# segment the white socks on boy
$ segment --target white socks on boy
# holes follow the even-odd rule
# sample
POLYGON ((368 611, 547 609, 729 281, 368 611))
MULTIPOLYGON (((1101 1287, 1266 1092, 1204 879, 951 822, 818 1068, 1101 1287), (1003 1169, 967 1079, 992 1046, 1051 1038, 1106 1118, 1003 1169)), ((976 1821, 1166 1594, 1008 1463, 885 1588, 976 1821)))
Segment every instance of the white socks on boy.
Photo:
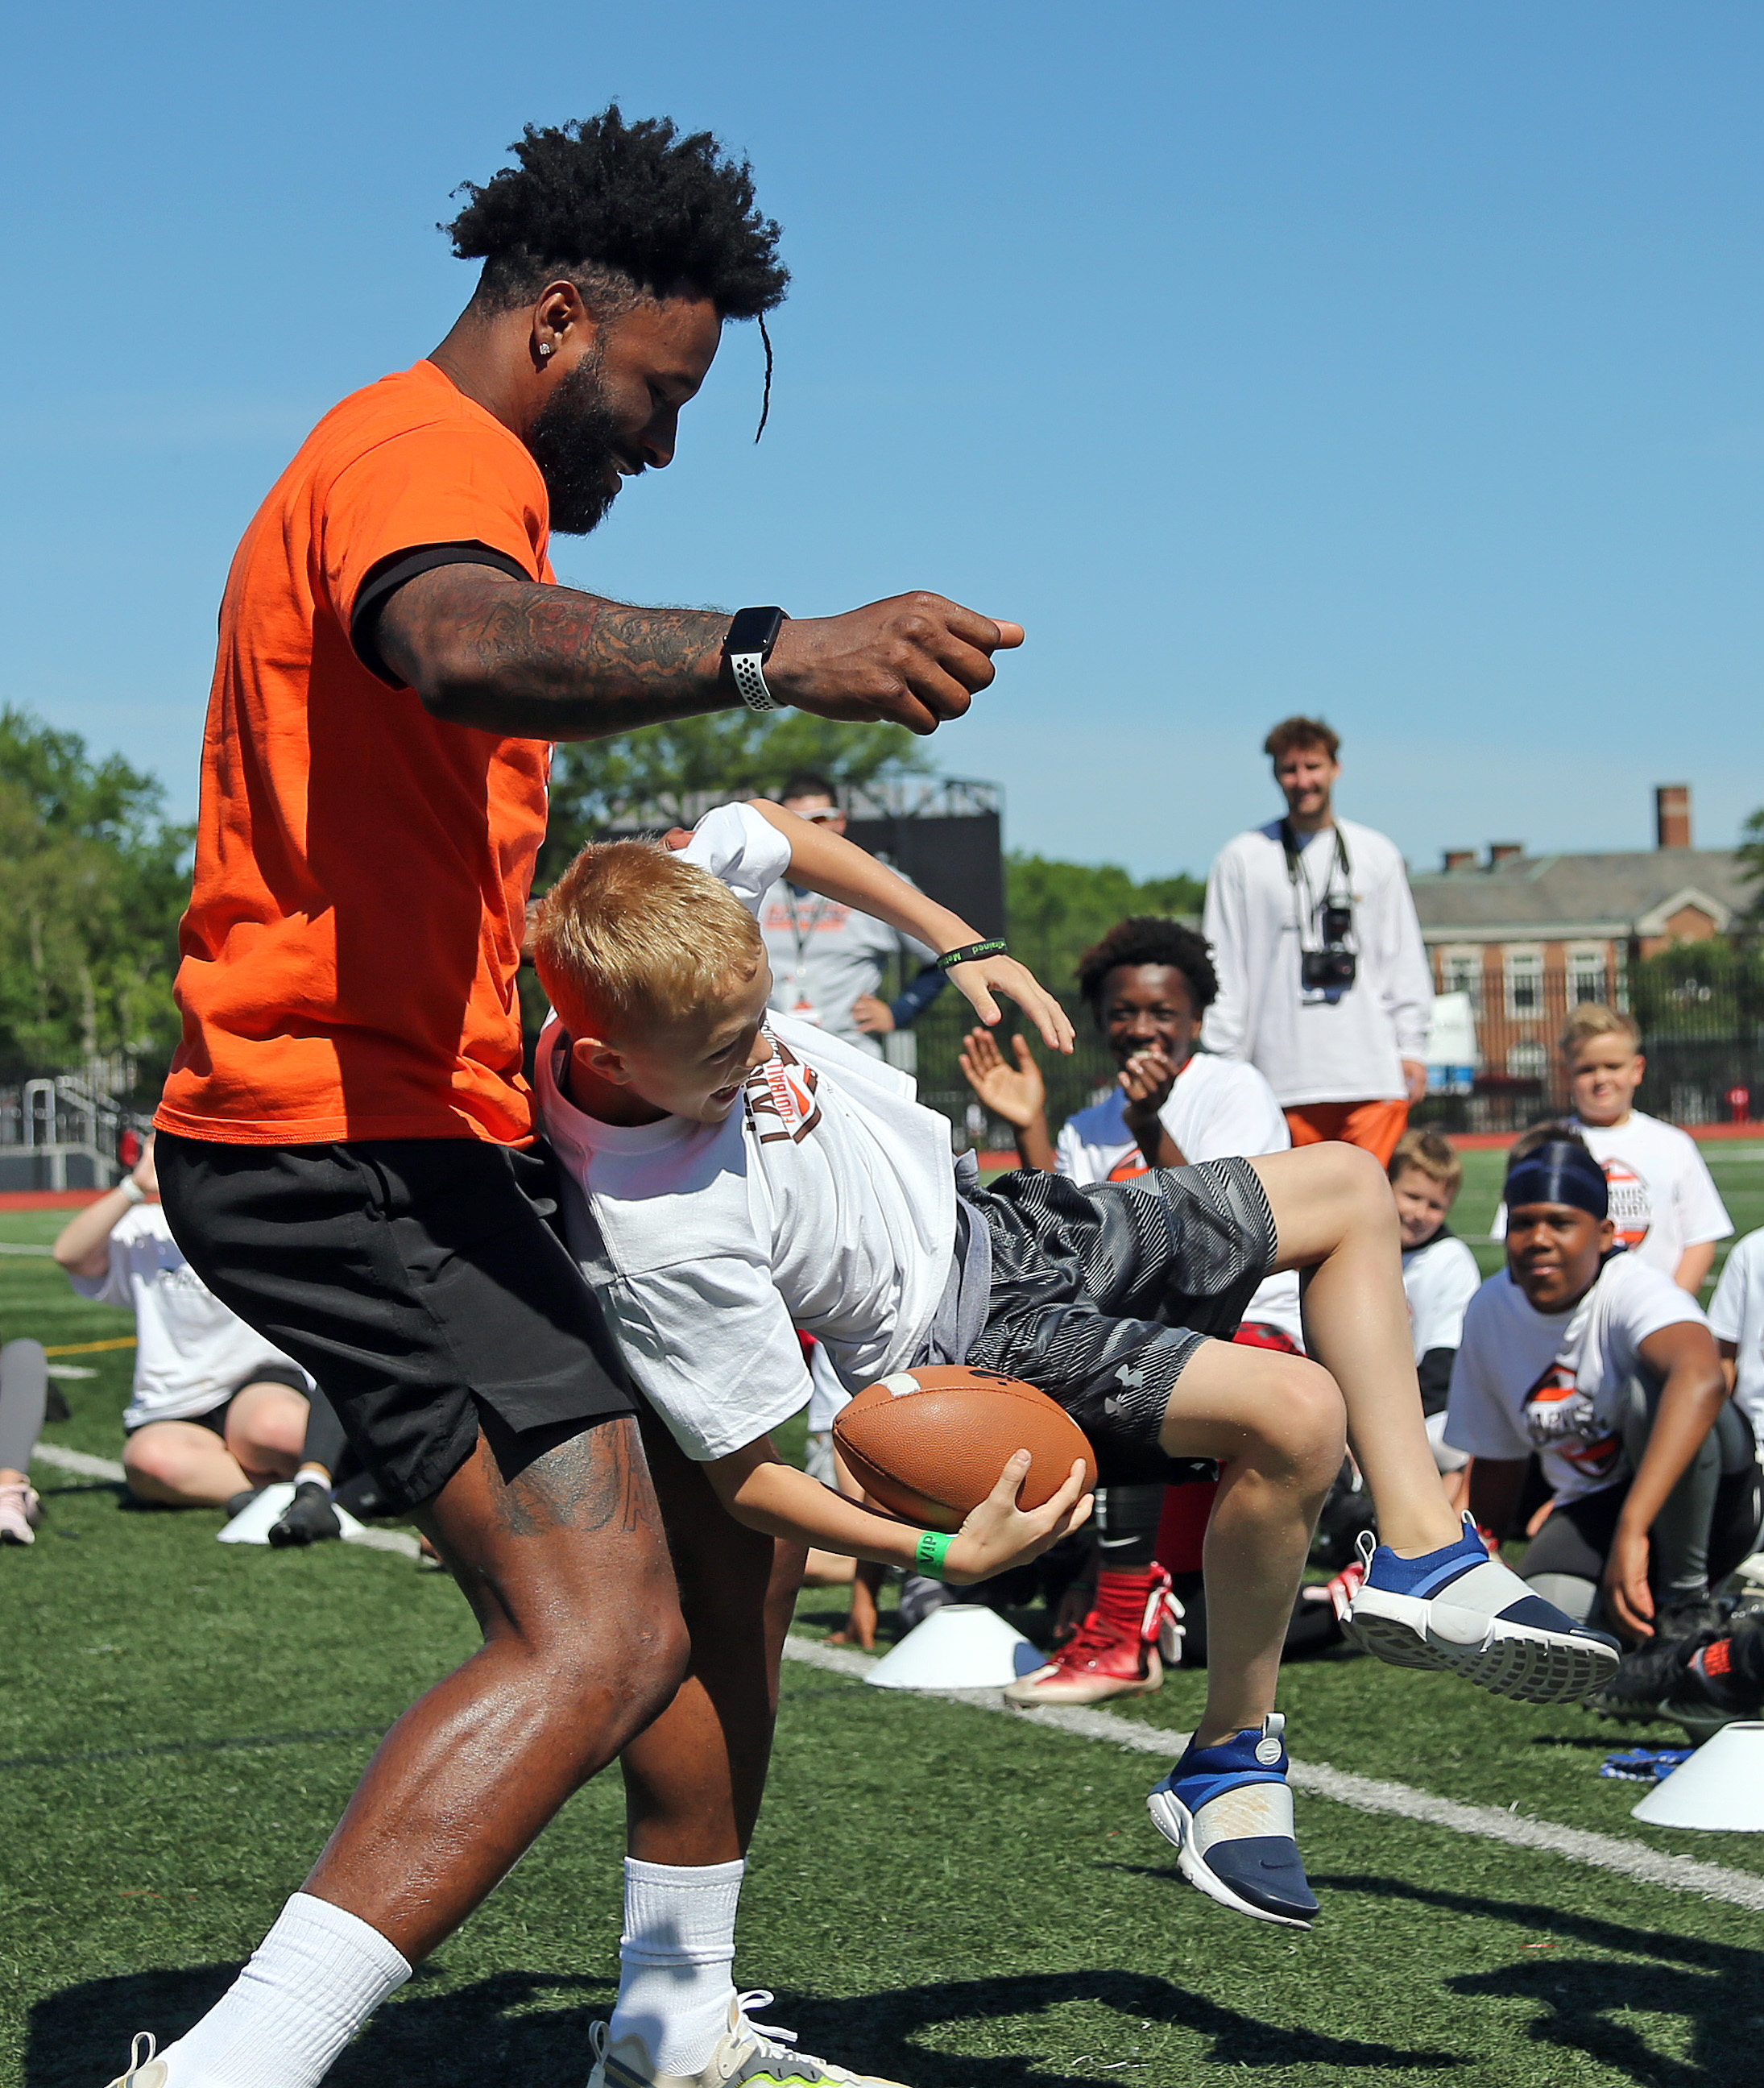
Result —
POLYGON ((620 1952, 621 1986, 607 2033, 610 2044, 631 2035, 641 2038, 657 2071, 684 2076, 699 2073, 727 2026, 738 1902, 745 1867, 742 1860, 704 1867, 672 1867, 628 1859, 625 1862, 624 1920, 620 1952))
POLYGON ((158 2056, 167 2064, 169 2088, 316 2088, 342 2049, 383 2000, 411 1976, 412 1967, 378 1931, 341 1908, 306 1893, 295 1894, 227 1994, 187 2035, 158 2056))

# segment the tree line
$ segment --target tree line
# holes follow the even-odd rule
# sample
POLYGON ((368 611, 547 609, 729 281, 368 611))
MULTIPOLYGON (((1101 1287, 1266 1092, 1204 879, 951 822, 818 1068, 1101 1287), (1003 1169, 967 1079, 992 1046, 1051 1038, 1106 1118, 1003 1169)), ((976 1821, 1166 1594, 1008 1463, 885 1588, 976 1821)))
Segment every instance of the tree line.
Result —
MULTIPOLYGON (((117 755, 95 755, 79 734, 54 730, 26 710, 0 708, 0 1084, 119 1057, 136 1065, 138 1096, 156 1090, 176 1042, 178 1025, 171 998, 179 920, 187 896, 192 828, 168 818, 162 783, 117 755)), ((696 794, 776 795, 794 769, 818 770, 843 789, 931 772, 927 747, 901 728, 841 724, 790 711, 772 719, 744 711, 685 720, 559 749, 554 766, 550 829, 540 859, 535 889, 546 889, 585 839, 635 817, 678 819, 696 794)), ((1008 931, 1014 951, 1055 990, 1069 991, 1078 957, 1115 921, 1131 912, 1198 915, 1205 885, 1190 875, 1138 881, 1124 871, 1015 853, 1007 861, 1008 931)))

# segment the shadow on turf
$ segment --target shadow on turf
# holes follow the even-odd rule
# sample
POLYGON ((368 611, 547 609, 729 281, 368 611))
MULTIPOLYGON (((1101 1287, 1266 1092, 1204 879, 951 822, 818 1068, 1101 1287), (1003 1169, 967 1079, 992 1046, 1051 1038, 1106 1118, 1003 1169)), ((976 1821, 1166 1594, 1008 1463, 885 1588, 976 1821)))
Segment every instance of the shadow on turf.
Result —
MULTIPOLYGON (((784 1996, 760 2013, 799 2030, 803 2047, 929 2088, 1045 2088, 1060 2082, 1103 2077, 1099 2065, 1069 2076, 1033 2050, 961 2056, 936 2049, 941 2027, 1029 2017, 1075 2004, 1114 2011, 1123 2021, 1107 2051, 1137 2049, 1144 2025, 1182 2029, 1211 2042, 1201 2057, 1210 2064, 1261 2069, 1327 2065, 1381 2070, 1435 2069, 1461 2063, 1451 2053, 1402 2049, 1271 2025, 1158 1978, 1116 1971, 1075 1971, 937 1983, 840 1999, 784 1996)), ((481 2088, 485 2082, 518 2082, 521 2088, 580 2088, 588 2070, 588 2025, 609 2010, 614 1987, 609 1979, 509 1972, 439 1993, 424 1994, 421 1972, 413 1992, 384 2009, 328 2075, 328 2088, 383 2088, 387 2082, 435 2088, 481 2088)), ((212 2005, 233 1979, 236 1966, 210 1966, 88 1982, 46 1998, 32 2010, 22 2076, 25 2088, 96 2088, 123 2064, 132 2035, 145 2026, 168 2043, 212 2005)))
POLYGON ((1758 2057, 1764 2023, 1764 1953, 1642 1929, 1533 1904, 1417 1887, 1377 1876, 1312 1877, 1312 1885, 1484 1919, 1535 1932, 1539 1943, 1576 1943, 1621 1954, 1616 1962, 1539 1951, 1505 1968, 1444 1980, 1446 1989, 1471 1999, 1494 1998, 1530 2003, 1538 2010, 1529 2028, 1533 2041, 1603 2063, 1638 2088, 1737 2088, 1762 2078, 1758 2057), (1638 2013, 1680 2018, 1691 2056, 1683 2060, 1653 2049, 1622 2017, 1638 2013))

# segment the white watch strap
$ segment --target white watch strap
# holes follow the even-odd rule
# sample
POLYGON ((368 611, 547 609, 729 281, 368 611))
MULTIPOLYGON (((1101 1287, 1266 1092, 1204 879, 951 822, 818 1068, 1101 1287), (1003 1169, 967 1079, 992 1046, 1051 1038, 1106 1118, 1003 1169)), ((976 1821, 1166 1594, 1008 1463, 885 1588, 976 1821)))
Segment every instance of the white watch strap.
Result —
POLYGON ((131 1174, 125 1178, 118 1186, 122 1192, 128 1204, 132 1206, 140 1204, 145 1200, 146 1193, 131 1174))
POLYGON ((735 686, 745 704, 756 712, 775 712, 781 708, 767 687, 763 671, 763 656, 757 652, 730 654, 730 664, 735 686))

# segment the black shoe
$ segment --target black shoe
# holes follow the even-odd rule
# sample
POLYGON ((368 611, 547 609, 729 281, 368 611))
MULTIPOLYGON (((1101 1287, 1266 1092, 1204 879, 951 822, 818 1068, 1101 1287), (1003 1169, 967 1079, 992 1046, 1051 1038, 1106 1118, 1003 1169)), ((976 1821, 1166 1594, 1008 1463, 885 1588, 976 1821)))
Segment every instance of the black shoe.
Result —
POLYGON ((1604 1718, 1621 1718, 1634 1723, 1648 1723, 1669 1716, 1666 1707, 1679 1688, 1684 1670, 1706 1635, 1696 1634, 1688 1637, 1656 1637, 1624 1655, 1610 1677, 1584 1699, 1585 1706, 1604 1718))
POLYGON ((1740 1720, 1758 1720, 1764 1706, 1759 1690, 1744 1683, 1730 1667, 1732 1639, 1729 1630, 1703 1634, 1693 1645, 1665 1709, 1666 1715, 1681 1725, 1693 1741, 1699 1745, 1724 1726, 1740 1720))
POLYGON ((391 1515, 395 1512, 376 1478, 366 1470, 357 1470, 333 1488, 332 1499, 335 1504, 359 1520, 366 1521, 391 1515))
POLYGON ((1720 1632, 1728 1628, 1731 1606, 1710 1594, 1673 1605, 1663 1605, 1654 1619, 1655 1641, 1681 1641, 1703 1634, 1720 1632))
POLYGON ((308 1480, 298 1486, 293 1499, 268 1532, 269 1544, 277 1548, 302 1547, 319 1542, 341 1538, 341 1525, 332 1502, 328 1488, 315 1480, 308 1480))
POLYGON ((261 1487, 246 1487, 230 1496, 225 1504, 224 1513, 229 1521, 242 1513, 264 1489, 261 1487))

